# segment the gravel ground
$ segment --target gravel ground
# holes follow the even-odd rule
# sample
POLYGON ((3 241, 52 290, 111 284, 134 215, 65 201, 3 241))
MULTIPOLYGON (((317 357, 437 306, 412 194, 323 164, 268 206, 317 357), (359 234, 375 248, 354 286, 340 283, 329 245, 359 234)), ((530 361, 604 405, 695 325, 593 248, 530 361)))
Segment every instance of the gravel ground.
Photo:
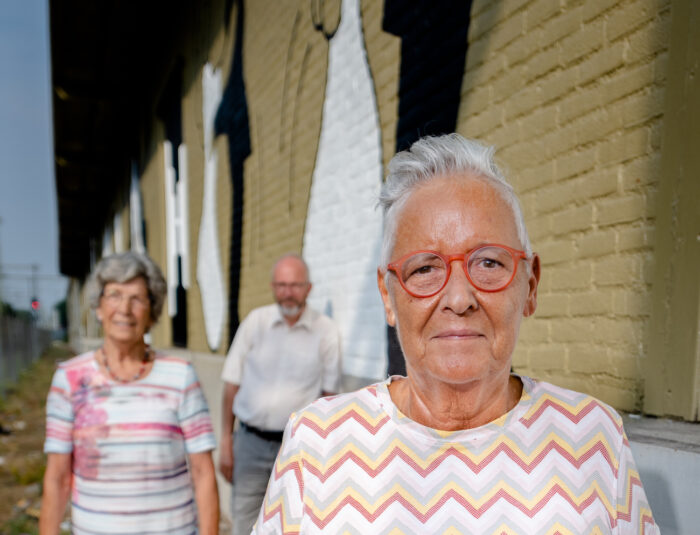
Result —
POLYGON ((16 535, 37 533, 41 491, 41 483, 45 466, 45 456, 42 451, 45 431, 45 400, 56 363, 75 355, 68 346, 62 343, 54 342, 36 363, 22 374, 17 384, 10 388, 5 399, 0 399, 0 534, 5 535, 16 535))

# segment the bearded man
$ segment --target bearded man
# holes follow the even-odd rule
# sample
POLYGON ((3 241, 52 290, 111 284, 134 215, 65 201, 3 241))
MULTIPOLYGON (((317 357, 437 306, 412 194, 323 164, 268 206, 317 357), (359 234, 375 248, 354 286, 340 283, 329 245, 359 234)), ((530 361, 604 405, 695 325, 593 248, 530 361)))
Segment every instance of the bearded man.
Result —
POLYGON ((233 534, 237 535, 250 533, 262 503, 267 485, 282 439, 284 428, 291 414, 319 397, 337 393, 339 389, 340 367, 340 333, 332 320, 307 306, 306 299, 312 287, 307 265, 298 254, 286 254, 274 264, 271 285, 276 303, 254 309, 239 326, 226 359, 222 374, 224 385, 219 469, 224 477, 233 484, 232 495, 233 534), (237 418, 239 425, 234 433, 234 423, 237 418))

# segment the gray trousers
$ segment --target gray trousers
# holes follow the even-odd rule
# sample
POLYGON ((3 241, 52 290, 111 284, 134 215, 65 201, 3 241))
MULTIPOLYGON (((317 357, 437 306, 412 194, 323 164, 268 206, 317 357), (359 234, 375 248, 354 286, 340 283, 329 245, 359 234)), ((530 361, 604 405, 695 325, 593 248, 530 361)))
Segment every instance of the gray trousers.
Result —
POLYGON ((234 461, 232 496, 232 509, 233 535, 249 535, 256 521, 261 508, 269 479, 281 444, 277 442, 263 439, 239 426, 234 435, 233 443, 234 461))

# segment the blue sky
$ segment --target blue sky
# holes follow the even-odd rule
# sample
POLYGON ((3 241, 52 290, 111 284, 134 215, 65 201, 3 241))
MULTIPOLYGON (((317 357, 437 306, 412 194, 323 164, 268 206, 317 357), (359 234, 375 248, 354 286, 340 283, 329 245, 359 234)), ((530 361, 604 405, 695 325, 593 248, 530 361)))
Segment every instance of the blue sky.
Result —
POLYGON ((38 292, 44 311, 65 296, 66 280, 58 278, 57 217, 53 164, 53 150, 50 92, 50 60, 48 30, 48 0, 0 0, 0 219, 0 264, 4 277, 0 288, 1 298, 19 308, 27 309, 32 286, 27 279, 9 274, 27 275, 29 270, 11 265, 38 264, 38 292))

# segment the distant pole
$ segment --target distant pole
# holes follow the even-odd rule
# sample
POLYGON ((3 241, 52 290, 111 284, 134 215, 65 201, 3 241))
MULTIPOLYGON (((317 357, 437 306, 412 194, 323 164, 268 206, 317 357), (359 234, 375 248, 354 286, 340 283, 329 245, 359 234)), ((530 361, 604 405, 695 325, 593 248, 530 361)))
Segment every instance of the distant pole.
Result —
MULTIPOLYGON (((3 302, 2 294, 3 292, 3 282, 2 263, 1 246, 0 249, 0 304, 4 303, 3 302)), ((0 218, 0 246, 2 243, 2 234, 1 230, 3 221, 1 217, 0 218)))
POLYGON ((32 299, 38 299, 37 288, 37 276, 39 267, 38 264, 31 264, 31 268, 32 274, 31 278, 32 292, 32 299))

